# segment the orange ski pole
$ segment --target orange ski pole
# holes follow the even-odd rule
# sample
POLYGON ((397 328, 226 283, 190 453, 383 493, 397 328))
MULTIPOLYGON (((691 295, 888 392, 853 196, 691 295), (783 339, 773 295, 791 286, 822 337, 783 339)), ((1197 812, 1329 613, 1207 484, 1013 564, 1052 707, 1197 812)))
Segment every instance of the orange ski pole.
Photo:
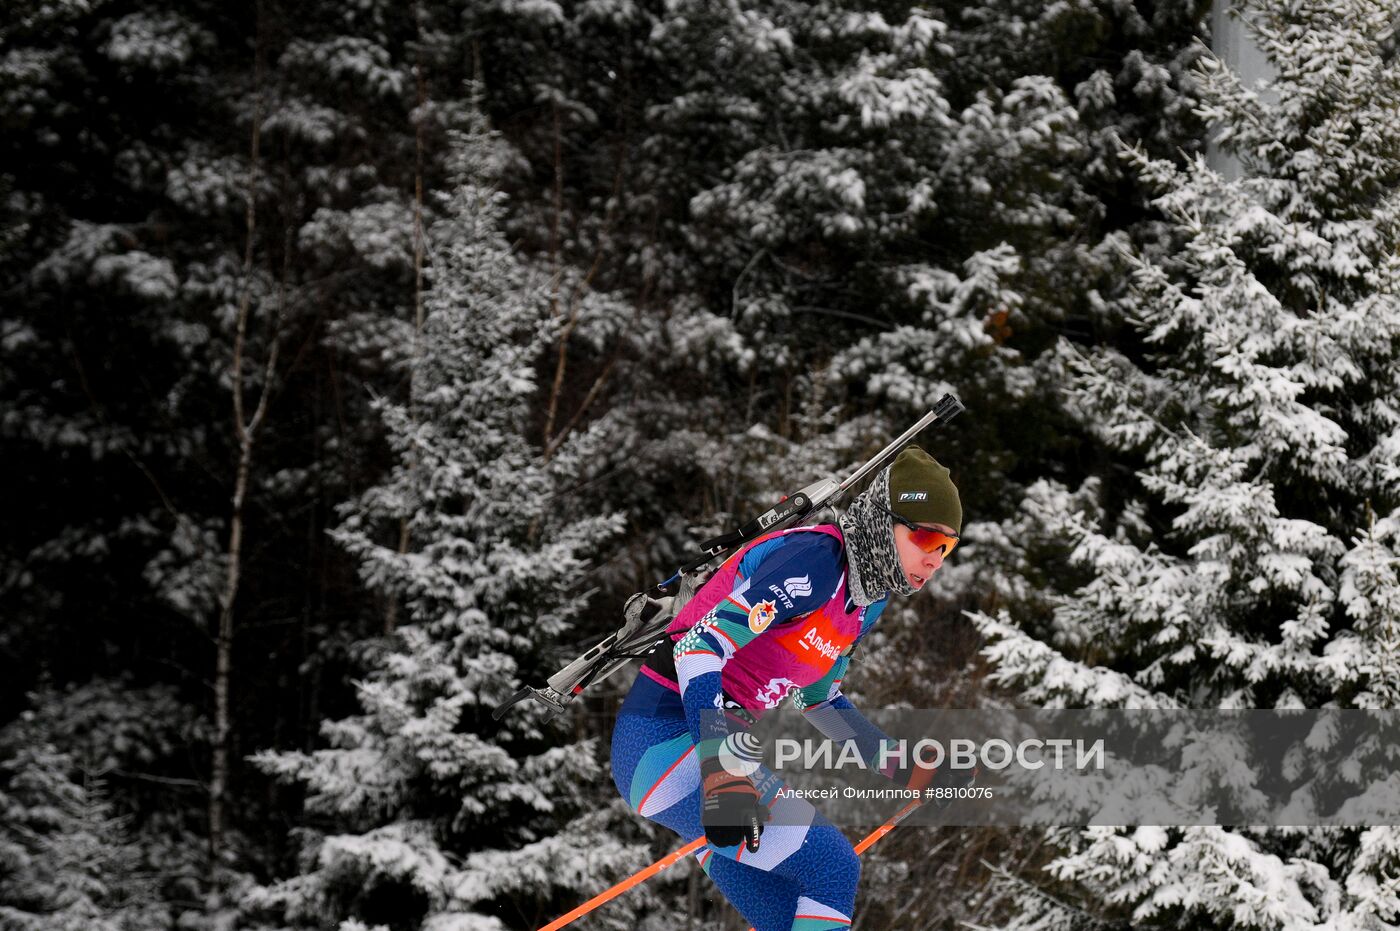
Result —
MULTIPOLYGON (((600 906, 671 866, 704 845, 706 839, 702 836, 667 855, 552 922, 540 928, 539 931, 557 931, 600 906)), ((908 803, 882 825, 854 846, 854 852, 859 856, 890 832, 922 804, 919 799, 908 803)))
POLYGON ((705 837, 701 836, 643 869, 552 922, 542 927, 538 931, 557 931, 601 905, 620 895, 654 875, 665 870, 705 844, 705 837))
POLYGON ((908 803, 882 825, 854 846, 854 852, 859 856, 890 832, 923 803, 917 799, 908 803))

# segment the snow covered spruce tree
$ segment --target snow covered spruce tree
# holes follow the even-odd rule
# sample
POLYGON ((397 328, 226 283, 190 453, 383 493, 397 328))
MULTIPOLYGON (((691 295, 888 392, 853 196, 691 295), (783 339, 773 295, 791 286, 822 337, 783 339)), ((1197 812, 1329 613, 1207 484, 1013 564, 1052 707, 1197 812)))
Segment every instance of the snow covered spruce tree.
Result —
MULTIPOLYGON (((284 738, 339 692, 319 687, 319 669, 337 668, 345 641, 357 636, 337 599, 343 558, 318 531, 335 504, 367 484, 357 452, 373 450, 371 428, 355 434, 339 426, 370 424, 358 391, 338 405, 339 349, 325 331, 394 295, 412 302, 414 169, 437 178, 439 165, 415 161, 413 63, 428 58, 407 47, 433 19, 379 8, 261 2, 232 17, 216 5, 147 0, 122 4, 34 1, 17 4, 0 31, 0 273, 0 432, 15 485, 0 551, 0 649, 13 659, 13 675, 0 676, 0 703, 12 707, 48 673, 60 684, 128 672, 144 683, 182 671, 181 685, 197 689, 213 678, 214 745, 206 776, 211 879, 247 865, 261 853, 247 840, 268 798, 244 793, 241 749, 284 738), (294 681, 312 667, 301 716, 272 683, 294 681), (244 676, 243 655, 272 659, 244 676), (316 605, 291 625, 288 604, 316 605)), ((119 806, 130 785, 112 782, 119 806)), ((420 122, 431 139, 436 113, 420 122)))
MULTIPOLYGON (((1075 587, 1037 614, 980 616, 996 681, 1019 690, 1025 702, 1054 707, 1208 708, 1397 707, 1396 625, 1400 612, 1400 323, 1400 63, 1395 54, 1394 7, 1379 0, 1256 0, 1249 19, 1278 76, 1269 95, 1251 92, 1217 60, 1203 61, 1203 111, 1220 145, 1240 159, 1243 177, 1227 181, 1201 158, 1179 167, 1130 151, 1125 156, 1161 193, 1157 201, 1179 245, 1170 261, 1140 262, 1123 313, 1139 334, 1138 346, 1062 351, 1074 375, 1066 399, 1107 452, 1109 468, 1074 491, 1045 481, 1026 498, 1032 540, 1064 539, 1063 566, 1075 587)), ((1032 887, 1020 887, 1010 927, 1028 929, 1142 925, 1274 928, 1390 926, 1399 916, 1400 833, 1388 826, 1340 829, 1098 828, 1052 834, 1062 853, 1032 887)))
POLYGON ((17 931, 78 931, 82 929, 117 931, 165 925, 171 920, 168 911, 134 878, 139 851, 125 839, 124 820, 114 815, 102 778, 89 773, 74 779, 75 761, 50 744, 38 743, 5 748, 7 758, 0 766, 0 860, 6 867, 0 877, 0 923, 17 931))
POLYGON ((188 852, 201 849, 201 825, 185 805, 201 788, 194 779, 167 777, 171 762, 189 758, 189 746, 201 737, 196 712, 167 687, 133 688, 130 683, 98 679, 77 688, 40 690, 28 696, 30 707, 0 730, 0 927, 17 931, 146 931, 174 926, 179 912, 199 896, 200 878, 188 852))
MULTIPOLYGON (((685 349, 715 377, 737 387, 732 421, 714 421, 703 481, 740 506, 772 499, 797 477, 841 472, 907 425, 941 391, 956 390, 972 408, 952 429, 923 437, 950 466, 975 517, 965 549, 942 572, 937 592, 892 610, 863 648, 860 670, 847 685, 870 701, 912 702, 928 707, 976 702, 978 686, 962 667, 975 656, 976 640, 959 610, 981 605, 1008 549, 998 521, 1016 522, 1015 504, 1028 476, 1074 473, 1058 411, 1043 402, 1056 391, 1063 370, 1036 362, 1063 331, 1101 335, 1100 298, 1123 277, 1122 244, 1135 237, 1148 197, 1116 155, 1116 138, 1142 139, 1154 155, 1194 150, 1196 130, 1186 74, 1198 5, 1189 2, 1040 4, 1013 0, 928 5, 770 2, 730 5, 701 2, 669 3, 648 38, 652 54, 669 63, 649 115, 643 170, 664 181, 640 189, 691 192, 677 252, 693 316, 684 323, 685 349)), ((927 838, 916 833, 895 837, 867 860, 867 874, 882 892, 865 915, 874 927, 978 919, 974 895, 947 895, 948 882, 968 886, 987 847, 981 838, 949 845, 950 855, 909 872, 927 838)), ((1033 592, 1044 580, 1021 580, 1033 592)))
POLYGON ((490 711, 525 679, 539 677, 585 602, 589 561, 620 528, 613 516, 580 516, 571 490, 590 473, 591 432, 576 433, 549 457, 531 437, 537 399, 536 367, 553 334, 544 277, 514 255, 502 232, 504 198, 489 185, 510 153, 473 112, 471 131, 454 138, 454 187, 429 235, 432 251, 424 328, 414 359, 410 400, 377 403, 396 459, 386 479, 346 506, 336 538, 358 558, 367 588, 402 605, 402 624, 358 692, 362 713, 323 725, 327 748, 308 753, 262 753, 256 760, 267 771, 305 786, 307 819, 300 874, 253 893, 251 905, 279 912, 294 926, 388 927, 460 931, 536 926, 557 902, 572 902, 637 861, 642 851, 618 842, 607 827, 617 812, 592 806, 601 774, 592 740, 576 741, 529 703, 496 724, 490 711))
MULTIPOLYGON (((1158 4, 1151 24, 1121 4, 1051 5, 1010 2, 952 4, 946 13, 902 4, 768 2, 739 8, 700 2, 671 4, 650 35, 653 54, 675 63, 651 114, 653 137, 642 151, 667 153, 671 161, 647 165, 671 189, 689 189, 690 286, 712 310, 709 332, 763 348, 761 352, 726 354, 741 365, 756 356, 755 373, 739 371, 754 411, 774 410, 786 433, 794 399, 813 395, 823 377, 854 410, 875 408, 872 435, 884 435, 942 387, 953 385, 999 409, 1040 408, 1033 359, 1070 317, 1081 327, 1091 315, 1089 292, 1118 271, 1114 234, 1134 220, 1142 199, 1103 152, 1116 136, 1145 139, 1162 155, 1192 144, 1182 130, 1191 123, 1181 86, 1194 6, 1179 2, 1158 4), (1076 37, 1072 50, 1059 48, 1067 34, 1076 37)), ((968 419, 957 432, 970 446, 1023 445, 1034 451, 1054 437, 1035 433, 1036 417, 968 419)), ((1003 488, 1002 463, 969 469, 968 492, 987 501, 1003 488)))

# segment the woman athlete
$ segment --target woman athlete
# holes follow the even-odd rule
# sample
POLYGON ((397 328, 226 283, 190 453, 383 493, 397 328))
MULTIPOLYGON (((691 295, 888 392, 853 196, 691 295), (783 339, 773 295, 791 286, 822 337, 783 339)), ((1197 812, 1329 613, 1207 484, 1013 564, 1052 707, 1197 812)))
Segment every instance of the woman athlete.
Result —
MULTIPOLYGON (((873 626, 893 593, 907 596, 923 588, 957 543, 962 520, 960 499, 947 470, 919 447, 908 447, 857 497, 839 523, 789 529, 761 536, 731 556, 667 627, 674 647, 649 653, 618 715, 612 742, 612 768, 617 789, 635 810, 688 840, 707 837, 697 856, 703 868, 756 931, 823 931, 851 926, 860 864, 847 838, 804 799, 782 791, 783 781, 762 767, 751 778, 726 769, 719 760, 727 730, 719 709, 753 720, 791 694, 813 724, 832 740, 884 738, 852 705, 839 689, 854 648, 873 626)), ((886 770, 884 774, 904 785, 916 784, 926 772, 886 770)))

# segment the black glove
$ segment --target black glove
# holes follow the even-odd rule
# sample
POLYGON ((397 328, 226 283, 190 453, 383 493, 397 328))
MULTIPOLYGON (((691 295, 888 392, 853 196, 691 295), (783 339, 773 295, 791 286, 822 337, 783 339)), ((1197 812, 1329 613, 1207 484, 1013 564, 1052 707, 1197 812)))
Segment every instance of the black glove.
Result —
POLYGON ((727 771, 716 757, 701 761, 701 770, 703 793, 701 819, 707 839, 713 847, 729 847, 744 842, 750 853, 759 850, 759 838, 770 815, 768 807, 761 802, 757 790, 748 778, 727 771))
MULTIPOLYGON (((922 792, 927 788, 939 789, 944 788, 969 788, 973 786, 978 772, 977 768, 955 769, 946 764, 935 769, 926 768, 911 764, 893 771, 887 775, 894 783, 922 792)), ((927 797, 937 809, 946 809, 956 799, 936 794, 927 797)))
MULTIPOLYGON (((935 772, 930 784, 934 789, 943 788, 971 788, 975 783, 978 769, 974 767, 963 769, 956 769, 945 765, 935 772)), ((947 809, 956 799, 952 797, 939 797, 935 795, 931 800, 937 809, 947 809)))

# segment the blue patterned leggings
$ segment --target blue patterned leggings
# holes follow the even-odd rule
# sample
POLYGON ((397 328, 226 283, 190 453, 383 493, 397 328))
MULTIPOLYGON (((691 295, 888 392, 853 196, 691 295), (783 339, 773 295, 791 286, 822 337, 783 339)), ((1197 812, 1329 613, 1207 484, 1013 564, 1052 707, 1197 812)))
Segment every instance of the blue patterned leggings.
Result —
MULTIPOLYGON (((742 844, 726 848, 701 846, 696 858, 728 899, 758 931, 825 931, 850 928, 861 865, 845 835, 803 799, 776 796, 784 783, 766 768, 754 777, 764 801, 774 809, 774 822, 765 828, 758 852, 750 853, 742 844)), ((699 766, 679 695, 640 674, 618 716, 612 740, 612 769, 616 786, 635 811, 677 833, 686 842, 703 836, 699 766)))

